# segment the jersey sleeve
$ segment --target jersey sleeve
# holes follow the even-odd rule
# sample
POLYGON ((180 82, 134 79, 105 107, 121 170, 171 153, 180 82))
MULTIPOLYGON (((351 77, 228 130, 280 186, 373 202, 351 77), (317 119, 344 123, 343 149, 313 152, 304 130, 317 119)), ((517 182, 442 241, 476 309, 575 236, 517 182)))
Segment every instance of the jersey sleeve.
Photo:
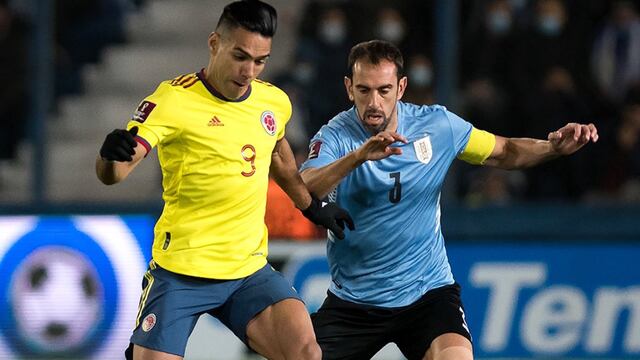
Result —
POLYGON ((453 140, 457 158, 474 165, 479 165, 484 163, 491 154, 495 145, 495 136, 488 132, 474 128, 470 123, 450 111, 446 111, 452 131, 453 136, 453 140))
POLYGON ((291 118, 292 114, 292 105, 290 100, 288 96, 284 93, 282 104, 282 126, 279 126, 277 133, 277 139, 280 140, 285 136, 285 130, 286 126, 291 118))
POLYGON ((309 152, 307 160, 301 166, 300 171, 310 168, 318 168, 326 166, 339 159, 340 157, 338 138, 333 129, 325 125, 320 130, 312 139, 309 145, 309 152))
POLYGON ((169 83, 162 83, 153 94, 144 99, 138 106, 127 126, 127 130, 138 126, 138 133, 135 139, 146 148, 147 153, 154 147, 165 139, 178 131, 175 121, 171 121, 170 111, 171 105, 171 89, 169 83))
POLYGON ((473 126, 468 122, 462 118, 452 112, 445 110, 446 116, 449 121, 449 123, 452 133, 454 149, 456 156, 460 154, 466 146, 470 136, 473 126))

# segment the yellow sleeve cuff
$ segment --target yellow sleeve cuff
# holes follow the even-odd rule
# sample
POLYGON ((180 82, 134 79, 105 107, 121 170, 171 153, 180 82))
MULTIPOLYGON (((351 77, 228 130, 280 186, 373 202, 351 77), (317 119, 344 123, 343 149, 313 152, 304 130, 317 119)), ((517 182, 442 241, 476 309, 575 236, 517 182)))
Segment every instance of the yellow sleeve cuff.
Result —
POLYGON ((496 143, 495 135, 483 130, 472 128, 472 130, 469 139, 465 148, 458 156, 459 159, 474 165, 479 165, 483 164, 493 151, 496 143))

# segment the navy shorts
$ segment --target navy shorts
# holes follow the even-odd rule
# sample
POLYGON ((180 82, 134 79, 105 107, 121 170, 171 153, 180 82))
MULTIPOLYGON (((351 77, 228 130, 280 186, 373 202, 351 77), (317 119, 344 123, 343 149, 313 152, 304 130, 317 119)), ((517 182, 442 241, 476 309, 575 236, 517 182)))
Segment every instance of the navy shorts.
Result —
MULTIPOLYGON (((209 314, 217 318, 247 345, 246 328, 250 320, 270 305, 288 298, 301 299, 285 278, 268 264, 253 274, 245 278, 234 280, 223 280, 207 279, 176 274, 160 267, 152 261, 143 281, 142 292, 136 326, 131 337, 131 343, 162 352, 183 356, 185 351, 188 338, 193 330, 200 315, 209 314)), ((129 357, 132 347, 126 352, 129 357)))
POLYGON ((369 359, 388 343, 395 343, 408 360, 421 360, 435 338, 446 333, 458 333, 471 341, 471 336, 466 323, 458 284, 452 284, 428 291, 424 296, 414 303, 405 307, 389 308, 358 304, 342 300, 330 292, 319 310, 311 316, 317 340, 322 350, 323 360, 354 360, 369 359))

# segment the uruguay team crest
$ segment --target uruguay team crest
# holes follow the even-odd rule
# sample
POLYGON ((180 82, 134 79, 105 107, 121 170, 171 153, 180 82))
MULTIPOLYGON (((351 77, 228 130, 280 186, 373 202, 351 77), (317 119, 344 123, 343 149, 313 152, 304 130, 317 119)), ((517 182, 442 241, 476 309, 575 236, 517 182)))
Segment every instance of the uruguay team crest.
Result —
POLYGON ((269 111, 264 111, 261 116, 261 123, 263 127, 268 134, 272 136, 274 136, 277 130, 277 126, 275 116, 273 112, 269 111))
POLYGON ((417 159, 421 162, 425 164, 429 163, 432 157, 432 148, 429 136, 425 136, 425 137, 418 140, 414 142, 414 147, 417 159))

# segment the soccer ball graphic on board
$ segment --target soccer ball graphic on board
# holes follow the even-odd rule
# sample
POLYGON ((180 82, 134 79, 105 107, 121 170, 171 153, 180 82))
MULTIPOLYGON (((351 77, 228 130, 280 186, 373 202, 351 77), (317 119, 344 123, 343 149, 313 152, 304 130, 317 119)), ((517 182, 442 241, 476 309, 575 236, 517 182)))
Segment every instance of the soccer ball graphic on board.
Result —
POLYGON ((86 342, 102 318, 102 308, 104 293, 99 277, 91 262, 81 253, 63 246, 46 246, 34 251, 21 262, 12 278, 10 287, 12 311, 16 321, 18 336, 23 339, 31 352, 53 354, 71 354, 86 342))

